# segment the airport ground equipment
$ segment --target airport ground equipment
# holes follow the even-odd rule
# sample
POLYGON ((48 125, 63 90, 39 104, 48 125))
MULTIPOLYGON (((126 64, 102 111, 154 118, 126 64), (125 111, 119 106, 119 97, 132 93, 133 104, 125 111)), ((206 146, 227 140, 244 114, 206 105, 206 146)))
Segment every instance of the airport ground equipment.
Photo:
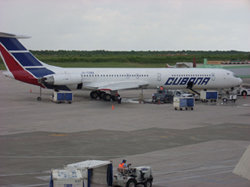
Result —
POLYGON ((234 104, 237 100, 237 95, 235 94, 228 94, 230 95, 226 95, 222 97, 222 99, 223 103, 227 103, 229 101, 233 102, 234 104))
POLYGON ((125 169, 122 172, 119 168, 118 171, 115 175, 114 173, 113 184, 113 186, 130 187, 135 187, 138 185, 144 185, 144 187, 152 187, 153 179, 151 166, 130 167, 130 164, 129 167, 125 169))
POLYGON ((217 102, 218 96, 218 91, 214 90, 206 90, 208 91, 202 90, 200 93, 200 100, 203 102, 217 102))
POLYGON ((110 186, 112 186, 113 182, 113 168, 112 163, 111 161, 91 160, 86 160, 88 161, 79 162, 71 164, 66 165, 65 168, 65 169, 69 170, 76 169, 80 171, 82 175, 83 179, 84 187, 91 187, 95 185, 110 186))
POLYGON ((73 95, 72 92, 60 92, 54 91, 53 93, 53 97, 52 95, 53 102, 60 103, 66 102, 68 103, 72 103, 73 99, 73 95))
POLYGON ((55 169, 51 171, 51 176, 50 183, 49 187, 63 187, 67 186, 74 187, 83 187, 83 179, 82 175, 80 171, 75 169, 73 170, 57 169, 55 169))
POLYGON ((157 92, 152 95, 152 103, 173 103, 173 101, 174 93, 172 91, 168 91, 168 90, 161 87, 157 89, 157 92))
POLYGON ((237 95, 244 96, 250 95, 250 85, 248 84, 244 84, 242 85, 238 88, 237 89, 237 95))
POLYGON ((173 105, 175 110, 179 109, 180 110, 184 110, 184 109, 188 110, 189 109, 193 110, 194 108, 194 97, 174 97, 174 100, 173 105))

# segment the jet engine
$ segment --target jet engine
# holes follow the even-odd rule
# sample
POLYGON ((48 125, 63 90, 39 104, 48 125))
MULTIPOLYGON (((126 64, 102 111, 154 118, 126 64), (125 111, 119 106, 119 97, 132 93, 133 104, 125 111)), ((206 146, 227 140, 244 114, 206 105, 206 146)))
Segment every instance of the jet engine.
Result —
POLYGON ((52 75, 49 75, 42 78, 42 81, 51 85, 64 85, 77 84, 82 83, 81 75, 79 74, 56 74, 52 75))

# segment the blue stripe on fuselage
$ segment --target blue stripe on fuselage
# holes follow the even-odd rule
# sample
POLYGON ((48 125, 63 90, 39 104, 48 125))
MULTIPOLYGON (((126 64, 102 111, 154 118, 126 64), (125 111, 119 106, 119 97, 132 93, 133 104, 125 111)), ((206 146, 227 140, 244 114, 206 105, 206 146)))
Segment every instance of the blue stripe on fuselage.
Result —
MULTIPOLYGON (((41 78, 47 75, 55 74, 54 72, 46 68, 26 68, 26 70, 27 70, 31 73, 38 78, 41 78)), ((67 86, 63 85, 52 85, 45 83, 43 83, 44 86, 49 89, 63 90, 70 91, 70 90, 67 86)))
POLYGON ((27 53, 12 53, 17 60, 24 66, 42 66, 42 64, 29 52, 25 52, 27 53))
POLYGON ((46 68, 26 68, 26 70, 27 70, 35 76, 35 77, 40 78, 46 76, 46 75, 55 74, 54 72, 46 68))

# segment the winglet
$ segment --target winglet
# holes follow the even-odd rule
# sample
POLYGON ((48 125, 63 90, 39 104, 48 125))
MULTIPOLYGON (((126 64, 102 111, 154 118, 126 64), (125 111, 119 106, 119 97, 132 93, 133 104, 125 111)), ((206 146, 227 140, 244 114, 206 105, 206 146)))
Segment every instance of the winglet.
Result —
POLYGON ((0 37, 12 38, 21 39, 26 39, 31 38, 31 36, 19 35, 18 35, 7 33, 0 32, 0 37))

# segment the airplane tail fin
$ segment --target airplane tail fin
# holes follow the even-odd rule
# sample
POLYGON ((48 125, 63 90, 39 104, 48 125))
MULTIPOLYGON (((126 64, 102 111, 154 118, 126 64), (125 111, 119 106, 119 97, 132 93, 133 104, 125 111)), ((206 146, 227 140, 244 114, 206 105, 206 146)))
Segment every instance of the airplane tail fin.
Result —
POLYGON ((46 68, 43 63, 33 56, 17 39, 30 38, 26 36, 20 36, 12 34, 0 32, 0 53, 5 65, 7 70, 12 74, 15 79, 24 82, 37 85, 42 86, 39 82, 38 80, 43 77, 47 75, 54 74, 54 72, 46 68))

